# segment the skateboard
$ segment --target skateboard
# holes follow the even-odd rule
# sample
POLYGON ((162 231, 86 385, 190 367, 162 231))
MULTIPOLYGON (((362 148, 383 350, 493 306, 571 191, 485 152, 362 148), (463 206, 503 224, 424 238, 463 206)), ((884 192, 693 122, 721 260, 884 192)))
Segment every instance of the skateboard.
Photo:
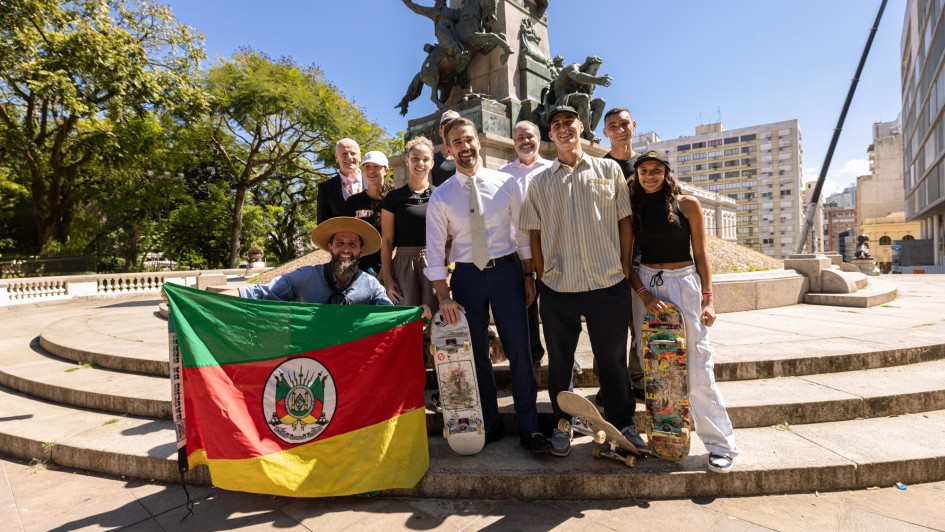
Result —
POLYGON ((623 463, 628 467, 636 467, 636 457, 642 455, 621 433, 618 429, 604 419, 597 407, 584 397, 568 391, 561 391, 557 396, 558 408, 574 417, 573 423, 566 419, 559 420, 558 429, 565 431, 571 429, 594 438, 595 445, 592 452, 594 458, 606 457, 623 463))
POLYGON ((675 305, 669 303, 669 308, 657 314, 647 313, 643 318, 641 337, 643 349, 643 366, 645 377, 646 432, 650 448, 656 456, 664 460, 677 461, 684 459, 689 454, 691 420, 689 407, 686 332, 682 314, 675 305))
POLYGON ((439 391, 436 407, 442 412, 444 423, 443 434, 452 450, 461 455, 471 455, 480 452, 485 444, 485 430, 468 323, 462 313, 458 322, 452 325, 447 323, 439 311, 432 320, 431 333, 431 350, 433 354, 434 370, 438 379, 439 391))

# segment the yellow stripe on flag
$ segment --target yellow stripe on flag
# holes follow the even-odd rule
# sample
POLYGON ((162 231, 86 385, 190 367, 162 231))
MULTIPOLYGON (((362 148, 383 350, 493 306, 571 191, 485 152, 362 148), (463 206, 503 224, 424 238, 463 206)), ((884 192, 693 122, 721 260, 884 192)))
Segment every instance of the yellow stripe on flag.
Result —
POLYGON ((378 490, 415 487, 430 466, 424 409, 420 408, 374 425, 281 452, 242 460, 208 458, 203 448, 188 455, 189 466, 208 465, 214 486, 225 489, 292 497, 315 497, 349 495, 378 490))

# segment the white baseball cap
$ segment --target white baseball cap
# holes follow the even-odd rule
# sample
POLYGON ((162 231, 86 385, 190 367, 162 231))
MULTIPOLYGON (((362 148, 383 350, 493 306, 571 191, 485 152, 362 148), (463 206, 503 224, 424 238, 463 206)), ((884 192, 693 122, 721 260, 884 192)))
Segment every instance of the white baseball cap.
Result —
POLYGON ((379 151, 370 151, 365 154, 362 159, 361 166, 363 166, 368 163, 373 163, 386 168, 390 167, 388 159, 385 154, 379 151))
POLYGON ((460 118, 460 116, 458 112, 451 110, 446 110, 441 116, 439 123, 440 126, 443 126, 445 123, 455 119, 460 118))

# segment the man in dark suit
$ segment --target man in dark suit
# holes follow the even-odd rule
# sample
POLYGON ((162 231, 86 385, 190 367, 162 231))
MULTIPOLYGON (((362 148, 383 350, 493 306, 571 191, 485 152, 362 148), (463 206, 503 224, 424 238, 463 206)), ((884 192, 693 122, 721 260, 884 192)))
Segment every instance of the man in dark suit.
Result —
POLYGON ((317 220, 319 224, 330 218, 345 215, 345 203, 349 197, 363 190, 363 185, 360 164, 361 155, 359 145, 352 139, 346 138, 336 142, 335 159, 339 169, 337 175, 318 185, 317 200, 317 220))

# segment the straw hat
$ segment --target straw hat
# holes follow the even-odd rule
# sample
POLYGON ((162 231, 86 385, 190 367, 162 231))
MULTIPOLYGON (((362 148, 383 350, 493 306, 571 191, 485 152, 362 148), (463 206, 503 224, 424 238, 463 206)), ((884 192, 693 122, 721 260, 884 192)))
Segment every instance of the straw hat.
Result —
POLYGON ((379 251, 381 244, 381 237, 377 230, 369 223, 354 217, 335 217, 318 224, 311 234, 312 242, 321 249, 326 250, 330 248, 329 242, 334 234, 341 232, 350 232, 358 234, 363 241, 362 256, 370 255, 379 251))

